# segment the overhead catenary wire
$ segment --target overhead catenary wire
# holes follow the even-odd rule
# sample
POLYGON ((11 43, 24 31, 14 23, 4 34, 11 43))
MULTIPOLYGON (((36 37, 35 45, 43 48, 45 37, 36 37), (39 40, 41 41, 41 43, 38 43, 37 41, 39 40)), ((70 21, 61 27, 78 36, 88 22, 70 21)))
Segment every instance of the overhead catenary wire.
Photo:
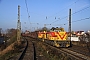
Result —
MULTIPOLYGON (((88 18, 81 19, 79 20, 73 21, 70 23, 73 23, 85 20, 89 20, 90 18, 89 16, 88 18)), ((60 24, 60 26, 63 26, 69 24, 67 23, 63 23, 65 24, 60 24)))
POLYGON ((26 7, 28 15, 28 19, 30 16, 28 11, 27 0, 25 0, 26 7))
MULTIPOLYGON (((28 11, 27 0, 25 0, 26 7, 28 16, 28 20, 30 24, 30 27, 31 25, 30 20, 30 16, 28 11)), ((31 31, 31 27, 30 28, 31 31)))
POLYGON ((60 20, 67 18, 69 16, 66 16, 62 18, 55 21, 51 23, 50 24, 54 23, 60 20))
POLYGON ((74 22, 82 21, 83 20, 90 19, 90 17, 82 19, 79 20, 73 21, 72 20, 72 24, 74 22))
MULTIPOLYGON (((82 11, 86 9, 90 8, 90 6, 87 7, 82 9, 71 14, 72 15, 73 15, 82 11)), ((66 16, 62 18, 51 23, 51 24, 63 19, 67 18, 69 16, 66 16)))
MULTIPOLYGON (((88 8, 90 8, 90 6, 89 6, 85 8, 75 12, 70 15, 73 15, 82 11, 88 8)), ((53 23, 58 22, 56 21, 62 20, 68 17, 68 15, 60 19, 56 20, 55 21, 50 23, 50 25, 53 23)), ((28 18, 30 18, 29 11, 28 13, 27 1, 25 0, 26 8, 27 8, 28 18)), ((80 0, 77 0, 75 3, 79 1, 80 0)), ((48 17, 47 18, 48 20, 48 17)))
MULTIPOLYGON (((85 20, 90 19, 90 17, 82 19, 81 19, 74 21, 70 22, 72 23, 85 20)), ((69 24, 67 23, 63 23, 65 24, 61 24, 64 25, 69 24)))
MULTIPOLYGON (((76 0, 76 1, 66 7, 65 7, 61 10, 59 12, 63 11, 65 9, 70 6, 72 6, 74 4, 77 3, 79 0, 76 0)), ((28 13, 28 19, 30 19, 30 16, 28 11, 27 0, 25 0, 26 8, 27 9, 27 13, 28 13)), ((66 16, 58 20, 61 20, 68 17, 68 16, 66 16)), ((45 20, 53 16, 48 17, 46 16, 46 19, 45 20)), ((57 21, 59 21, 57 20, 51 23, 51 24, 57 21)), ((57 14, 58 12, 53 15, 57 14)), ((56 18, 56 17, 55 17, 56 18)), ((29 21, 30 22, 30 21, 29 21)), ((31 24, 31 23, 30 24, 31 24)))
MULTIPOLYGON (((45 20, 44 18, 44 21, 52 17, 62 11, 63 11, 68 7, 73 5, 77 3, 79 0, 76 0, 76 1, 69 5, 65 7, 56 13, 51 16, 48 17, 47 15, 45 20)), ((56 16, 55 17, 55 21, 59 21, 57 20, 56 19, 57 19, 56 16)), ((51 24, 54 23, 53 21, 51 24)), ((64 18, 65 18, 65 17, 64 16, 64 18)), ((58 19, 59 19, 59 18, 58 17, 58 19)), ((63 18, 62 17, 62 19, 63 19, 63 18)), ((42 19, 42 21, 43 21, 43 20, 42 19)))
POLYGON ((76 1, 69 5, 63 8, 63 9, 49 17, 47 18, 49 18, 55 15, 64 10, 68 7, 71 6, 79 1, 80 0, 76 0, 76 1))
POLYGON ((32 24, 30 21, 30 16, 28 11, 27 0, 25 0, 26 7, 28 16, 29 23, 32 24))
POLYGON ((72 14, 72 15, 84 10, 88 8, 90 8, 90 6, 87 7, 82 9, 73 13, 72 14))
MULTIPOLYGON (((62 11, 68 7, 71 6, 79 1, 80 0, 76 0, 76 1, 66 7, 65 7, 61 10, 58 12, 54 14, 55 15, 62 11)), ((27 1, 28 0, 25 0, 26 8, 27 9, 28 17, 30 17, 28 10, 27 1)), ((53 16, 52 14, 52 16, 48 17, 47 15, 47 19, 51 17, 53 16)), ((36 14, 38 13, 33 12, 36 14)), ((42 14, 41 13, 41 15, 42 15, 42 14)))

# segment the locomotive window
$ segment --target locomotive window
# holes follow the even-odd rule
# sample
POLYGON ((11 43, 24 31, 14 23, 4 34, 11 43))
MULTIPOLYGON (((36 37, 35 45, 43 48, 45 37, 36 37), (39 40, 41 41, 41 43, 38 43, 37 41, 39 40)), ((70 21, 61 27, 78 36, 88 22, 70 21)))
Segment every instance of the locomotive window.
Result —
POLYGON ((61 30, 53 30, 56 32, 61 32, 61 30))
POLYGON ((55 31, 53 32, 65 32, 62 30, 50 30, 51 32, 55 31))

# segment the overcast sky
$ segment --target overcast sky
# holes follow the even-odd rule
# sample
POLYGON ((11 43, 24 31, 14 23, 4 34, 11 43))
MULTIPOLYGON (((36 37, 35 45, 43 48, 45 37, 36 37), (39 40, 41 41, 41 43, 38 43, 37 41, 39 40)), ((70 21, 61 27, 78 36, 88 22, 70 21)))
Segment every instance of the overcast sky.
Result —
POLYGON ((65 28, 66 31, 68 31, 68 15, 69 15, 69 10, 71 7, 72 15, 71 18, 72 18, 71 20, 73 21, 76 21, 76 22, 74 22, 72 23, 72 29, 73 31, 77 31, 77 30, 84 30, 84 31, 90 30, 90 0, 26 0, 27 3, 25 3, 25 0, 0 0, 0 28, 2 28, 4 30, 8 28, 17 28, 17 20, 18 20, 18 15, 17 14, 18 14, 18 5, 20 5, 20 21, 21 21, 22 30, 26 30, 27 29, 27 30, 35 30, 35 29, 38 29, 44 27, 44 24, 46 24, 46 27, 51 28, 51 27, 62 27, 65 28), (28 18, 28 13, 29 13, 30 18, 28 18), (27 13, 27 8, 28 8, 28 13, 27 13), (26 4, 27 4, 27 8, 26 8, 26 4), (84 19, 84 20, 81 20, 81 19, 84 19), (80 21, 77 21, 77 20, 80 20, 80 21), (87 18, 89 18, 88 20, 87 18), (51 24, 50 26, 49 24, 51 24), (65 25, 64 25, 65 24, 65 25))

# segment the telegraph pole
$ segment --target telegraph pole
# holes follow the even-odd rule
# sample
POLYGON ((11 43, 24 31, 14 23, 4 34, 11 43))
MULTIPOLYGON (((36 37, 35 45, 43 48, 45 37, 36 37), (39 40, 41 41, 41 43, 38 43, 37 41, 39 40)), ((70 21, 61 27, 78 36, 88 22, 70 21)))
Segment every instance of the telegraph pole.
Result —
POLYGON ((17 40, 19 43, 21 36, 21 27, 20 16, 20 6, 18 4, 18 17, 17 28, 17 40))
POLYGON ((69 27, 70 39, 70 45, 71 43, 71 9, 69 9, 69 27))

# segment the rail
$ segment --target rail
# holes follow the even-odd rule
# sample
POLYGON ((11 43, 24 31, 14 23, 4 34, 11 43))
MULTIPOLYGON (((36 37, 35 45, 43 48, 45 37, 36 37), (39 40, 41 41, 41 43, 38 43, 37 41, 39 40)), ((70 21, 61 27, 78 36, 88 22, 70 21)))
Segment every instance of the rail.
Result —
MULTIPOLYGON (((75 59, 77 59, 77 60, 90 60, 90 57, 84 55, 67 49, 69 49, 63 48, 61 50, 62 52, 68 54, 70 56, 74 57, 75 59)), ((59 49, 60 50, 60 49, 59 49)))
POLYGON ((18 59, 18 60, 22 60, 24 55, 25 55, 26 50, 28 46, 28 42, 25 38, 26 42, 26 45, 19 58, 18 59))
POLYGON ((71 57, 77 60, 90 60, 90 57, 82 54, 80 53, 78 53, 74 51, 70 50, 66 48, 57 48, 48 44, 45 45, 48 45, 52 48, 56 50, 66 54, 71 57))
POLYGON ((20 56, 18 60, 36 60, 36 52, 34 44, 31 40, 25 39, 27 44, 26 45, 26 46, 20 56))

